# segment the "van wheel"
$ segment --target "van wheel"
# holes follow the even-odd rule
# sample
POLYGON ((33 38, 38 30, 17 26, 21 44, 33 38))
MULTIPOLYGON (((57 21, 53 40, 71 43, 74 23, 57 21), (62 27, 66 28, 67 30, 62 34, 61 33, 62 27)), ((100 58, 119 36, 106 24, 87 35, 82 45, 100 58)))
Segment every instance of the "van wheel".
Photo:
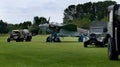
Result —
POLYGON ((116 49, 116 47, 112 38, 109 38, 108 41, 108 55, 110 60, 118 60, 118 55, 116 49))

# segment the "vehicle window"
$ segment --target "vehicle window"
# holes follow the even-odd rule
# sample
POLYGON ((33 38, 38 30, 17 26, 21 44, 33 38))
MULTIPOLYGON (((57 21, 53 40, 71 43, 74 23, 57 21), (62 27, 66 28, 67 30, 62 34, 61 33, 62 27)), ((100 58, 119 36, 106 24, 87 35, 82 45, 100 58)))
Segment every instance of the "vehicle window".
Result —
POLYGON ((119 9, 115 11, 116 17, 117 15, 117 20, 120 21, 120 6, 119 9))
POLYGON ((119 6, 118 13, 118 21, 120 21, 120 8, 119 6))
POLYGON ((13 35, 14 34, 20 33, 17 31, 13 31, 13 35))

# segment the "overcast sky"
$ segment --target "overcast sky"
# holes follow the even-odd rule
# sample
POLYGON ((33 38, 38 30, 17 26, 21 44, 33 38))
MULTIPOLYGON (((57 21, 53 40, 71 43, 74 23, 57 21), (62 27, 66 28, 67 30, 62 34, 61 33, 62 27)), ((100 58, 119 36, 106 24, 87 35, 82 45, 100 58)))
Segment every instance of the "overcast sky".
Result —
MULTIPOLYGON (((26 21, 33 21, 33 17, 35 16, 44 17, 48 19, 50 16, 50 22, 55 22, 62 23, 63 21, 63 15, 64 9, 68 7, 68 6, 73 4, 78 5, 76 4, 81 4, 92 1, 93 2, 102 1, 104 0, 0 0, 0 20, 2 19, 4 21, 8 23, 12 23, 14 24, 26 21)), ((119 3, 120 3, 120 0, 115 0, 119 3)))

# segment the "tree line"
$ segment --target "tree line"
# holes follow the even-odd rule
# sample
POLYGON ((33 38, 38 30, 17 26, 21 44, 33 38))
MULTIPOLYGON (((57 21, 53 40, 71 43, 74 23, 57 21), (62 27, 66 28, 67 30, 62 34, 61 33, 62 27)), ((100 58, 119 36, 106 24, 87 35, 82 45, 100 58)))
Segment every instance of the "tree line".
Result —
POLYGON ((88 28, 89 27, 89 23, 96 20, 101 21, 107 21, 107 10, 108 6, 116 4, 116 2, 114 1, 101 1, 97 2, 93 2, 95 3, 89 2, 83 4, 73 5, 68 6, 64 11, 64 19, 63 20, 65 21, 62 21, 66 24, 71 24, 69 23, 75 24, 79 27, 88 28))
POLYGON ((4 20, 0 20, 0 33, 2 34, 11 32, 12 30, 19 29, 27 29, 34 35, 38 34, 40 30, 39 27, 40 24, 49 23, 49 21, 44 17, 40 17, 36 16, 33 18, 33 22, 29 21, 24 21, 23 23, 15 24, 7 24, 9 23, 2 21, 4 20))

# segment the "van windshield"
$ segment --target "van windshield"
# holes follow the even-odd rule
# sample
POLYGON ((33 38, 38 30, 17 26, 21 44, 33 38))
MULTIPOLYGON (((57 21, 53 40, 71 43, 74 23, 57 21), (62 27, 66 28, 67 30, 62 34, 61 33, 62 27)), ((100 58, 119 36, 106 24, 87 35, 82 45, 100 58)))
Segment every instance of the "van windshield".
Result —
POLYGON ((15 31, 11 32, 14 34, 19 34, 21 32, 15 31))

